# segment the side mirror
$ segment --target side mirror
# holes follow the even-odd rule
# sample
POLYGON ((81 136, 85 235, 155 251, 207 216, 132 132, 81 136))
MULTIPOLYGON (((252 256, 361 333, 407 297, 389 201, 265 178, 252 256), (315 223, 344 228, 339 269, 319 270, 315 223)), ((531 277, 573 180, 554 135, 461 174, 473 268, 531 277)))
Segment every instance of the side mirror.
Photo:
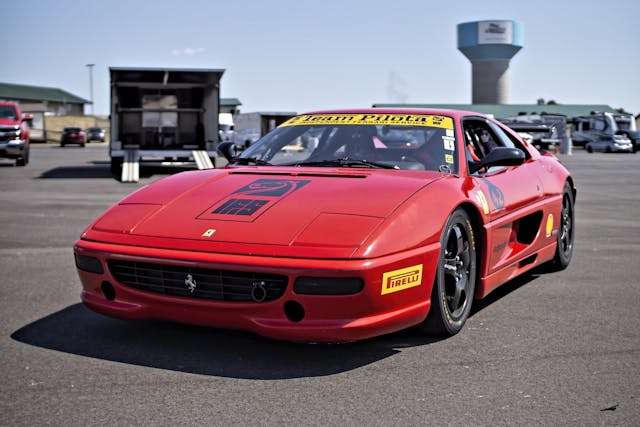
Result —
POLYGON ((231 141, 226 141, 219 144, 217 150, 225 157, 227 161, 231 162, 236 156, 235 144, 231 141))
POLYGON ((514 166, 522 164, 525 159, 525 155, 523 151, 517 148, 505 147, 498 147, 493 150, 479 162, 469 162, 468 168, 470 173, 472 174, 483 168, 488 168, 494 166, 514 166))

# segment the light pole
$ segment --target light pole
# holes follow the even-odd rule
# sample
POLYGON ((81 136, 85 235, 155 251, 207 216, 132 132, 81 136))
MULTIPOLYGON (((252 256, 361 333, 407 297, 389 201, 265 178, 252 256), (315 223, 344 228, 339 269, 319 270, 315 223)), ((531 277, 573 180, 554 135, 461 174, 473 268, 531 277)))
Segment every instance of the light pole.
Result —
POLYGON ((86 64, 86 68, 87 66, 89 70, 90 90, 91 111, 92 116, 93 114, 94 116, 94 109, 93 88, 93 68, 96 64, 86 64))

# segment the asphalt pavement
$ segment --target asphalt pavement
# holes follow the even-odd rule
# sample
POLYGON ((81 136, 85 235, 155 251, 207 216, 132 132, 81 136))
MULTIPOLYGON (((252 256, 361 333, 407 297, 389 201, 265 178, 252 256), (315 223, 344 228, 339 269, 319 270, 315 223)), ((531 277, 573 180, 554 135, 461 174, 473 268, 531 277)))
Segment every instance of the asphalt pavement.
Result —
POLYGON ((129 193, 167 174, 167 169, 142 170, 140 184, 123 184, 111 178, 106 145, 90 143, 86 148, 33 145, 31 163, 23 169, 0 159, 0 426, 65 425, 399 425, 640 425, 640 195, 640 154, 589 154, 579 149, 561 159, 574 174, 578 189, 576 209, 577 238, 573 262, 567 270, 550 274, 531 274, 507 284, 476 305, 463 331, 450 339, 435 339, 407 331, 356 343, 337 345, 312 345, 271 341, 252 334, 159 322, 130 322, 113 319, 89 311, 79 302, 80 285, 74 265, 72 245, 85 227, 104 210, 129 193))

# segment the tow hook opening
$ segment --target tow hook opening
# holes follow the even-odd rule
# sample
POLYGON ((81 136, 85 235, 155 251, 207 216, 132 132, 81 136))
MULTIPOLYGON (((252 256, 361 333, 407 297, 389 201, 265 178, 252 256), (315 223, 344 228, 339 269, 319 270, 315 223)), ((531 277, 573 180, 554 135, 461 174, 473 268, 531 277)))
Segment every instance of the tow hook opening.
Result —
POLYGON ((302 305, 295 301, 287 301, 284 305, 284 310, 285 314, 290 321, 295 322, 302 321, 305 315, 305 311, 302 305))
POLYGON ((115 300, 116 294, 115 289, 112 284, 107 281, 103 281, 101 285, 101 289, 103 294, 107 300, 111 301, 115 300))

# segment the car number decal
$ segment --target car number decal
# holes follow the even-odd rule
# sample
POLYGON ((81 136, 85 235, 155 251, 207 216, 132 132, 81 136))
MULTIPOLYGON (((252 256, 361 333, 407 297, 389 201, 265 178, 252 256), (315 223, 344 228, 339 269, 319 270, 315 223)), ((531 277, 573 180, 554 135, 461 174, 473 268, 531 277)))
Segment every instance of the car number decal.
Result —
POLYGON ((208 208, 207 210, 198 216, 198 219, 212 219, 250 222, 255 220, 263 213, 285 197, 301 188, 312 181, 309 180, 265 179, 259 179, 240 188, 208 208))

